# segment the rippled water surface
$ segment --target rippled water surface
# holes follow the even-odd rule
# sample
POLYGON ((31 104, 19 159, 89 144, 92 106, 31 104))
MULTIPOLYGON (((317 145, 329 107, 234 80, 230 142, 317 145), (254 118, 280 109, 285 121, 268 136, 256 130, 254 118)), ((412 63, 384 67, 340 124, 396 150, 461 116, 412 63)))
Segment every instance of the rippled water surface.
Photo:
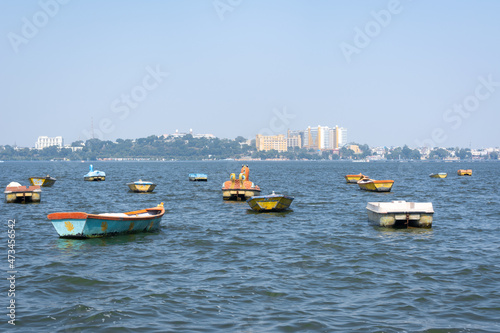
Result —
MULTIPOLYGON (((264 195, 274 191, 294 196, 293 210, 285 213, 258 214, 250 212, 246 203, 223 202, 220 187, 232 172, 239 173, 242 162, 94 162, 94 168, 107 173, 106 182, 83 182, 83 176, 88 170, 88 162, 0 162, 0 185, 4 188, 11 180, 27 185, 29 177, 49 174, 58 180, 52 188, 43 188, 41 204, 0 204, 3 230, 0 234, 1 249, 7 253, 7 224, 9 219, 16 219, 16 331, 79 332, 401 332, 500 332, 500 198, 498 190, 499 163, 411 163, 291 162, 250 162, 250 179, 261 187, 264 195), (84 240, 60 239, 46 216, 57 211, 122 212, 155 206, 164 201, 166 209, 160 232, 84 240), (396 230, 374 227, 367 222, 366 202, 392 200, 432 202, 435 210, 433 229, 396 230), (395 184, 391 193, 373 193, 360 191, 357 185, 346 184, 343 175, 360 172, 376 179, 395 179, 395 184), (125 183, 139 179, 158 183, 155 192, 147 194, 129 193, 125 183), (188 181, 189 172, 208 173, 209 181, 205 183, 188 181), (473 168, 473 177, 457 177, 458 168, 473 168), (429 179, 432 172, 448 172, 447 179, 429 179)), ((3 313, 0 329, 12 328, 6 315, 8 280, 1 287, 3 313)), ((7 277, 8 263, 4 254, 3 271, 7 277)))

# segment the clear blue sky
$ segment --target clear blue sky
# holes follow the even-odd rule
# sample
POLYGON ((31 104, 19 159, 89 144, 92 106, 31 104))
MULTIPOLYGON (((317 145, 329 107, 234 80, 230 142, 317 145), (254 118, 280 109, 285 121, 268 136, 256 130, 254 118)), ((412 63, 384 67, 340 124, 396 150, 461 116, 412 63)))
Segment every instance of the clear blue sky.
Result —
POLYGON ((219 137, 233 138, 239 135, 252 139, 257 133, 285 133, 286 128, 304 129, 308 126, 341 126, 347 128, 349 140, 376 146, 408 145, 412 147, 429 139, 439 146, 484 147, 499 146, 500 100, 500 1, 421 0, 361 1, 293 0, 91 1, 71 0, 13 1, 1 0, 0 5, 0 144, 33 147, 38 135, 63 136, 66 143, 89 138, 92 118, 96 136, 103 132, 103 139, 111 140, 143 137, 193 129, 195 133, 211 133, 219 137), (290 115, 280 119, 275 112, 290 115))

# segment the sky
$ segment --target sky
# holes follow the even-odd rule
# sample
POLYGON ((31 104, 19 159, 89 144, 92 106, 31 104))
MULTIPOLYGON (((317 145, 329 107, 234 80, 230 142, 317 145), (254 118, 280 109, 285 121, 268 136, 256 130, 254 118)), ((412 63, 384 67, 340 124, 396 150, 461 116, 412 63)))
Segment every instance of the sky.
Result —
POLYGON ((347 129, 348 141, 377 146, 500 147, 500 1, 494 0, 412 0, 363 1, 343 0, 192 0, 188 1, 160 0, 139 1, 125 0, 66 0, 14 1, 0 0, 0 145, 34 146, 38 136, 63 136, 65 144, 94 137, 104 140, 129 139, 180 132, 209 133, 221 138, 254 138, 256 134, 286 134, 287 129, 304 130, 309 126, 339 126, 347 129))

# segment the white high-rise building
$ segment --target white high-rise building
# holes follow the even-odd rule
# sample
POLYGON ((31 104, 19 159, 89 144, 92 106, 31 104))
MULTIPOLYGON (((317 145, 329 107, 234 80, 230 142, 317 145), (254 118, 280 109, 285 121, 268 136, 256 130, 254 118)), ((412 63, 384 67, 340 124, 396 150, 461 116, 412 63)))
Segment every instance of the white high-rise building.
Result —
POLYGON ((39 136, 37 141, 35 144, 35 148, 38 149, 42 149, 47 147, 56 146, 59 148, 62 148, 64 144, 62 136, 52 137, 43 136, 39 136))
POLYGON ((329 149, 335 149, 344 146, 347 142, 347 130, 344 128, 336 126, 335 128, 330 128, 327 126, 322 126, 318 125, 317 127, 308 127, 304 133, 304 137, 303 144, 304 147, 318 149, 322 150, 329 149))
POLYGON ((337 148, 345 145, 348 143, 347 138, 347 129, 345 128, 336 126, 335 129, 338 134, 337 135, 338 140, 337 143, 337 148))
POLYGON ((331 145, 330 144, 330 131, 329 127, 325 126, 319 126, 318 124, 318 149, 332 149, 331 145))

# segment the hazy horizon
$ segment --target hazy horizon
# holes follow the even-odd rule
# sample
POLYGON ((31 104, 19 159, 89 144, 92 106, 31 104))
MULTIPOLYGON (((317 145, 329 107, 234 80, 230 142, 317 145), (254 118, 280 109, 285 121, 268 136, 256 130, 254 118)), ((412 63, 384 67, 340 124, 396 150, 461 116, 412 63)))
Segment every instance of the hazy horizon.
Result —
POLYGON ((222 138, 241 136, 251 140, 259 133, 286 134, 287 129, 304 130, 309 126, 340 126, 348 129, 348 140, 373 146, 399 146, 498 147, 500 115, 500 19, 500 2, 492 0, 472 2, 447 0, 439 2, 402 0, 380 1, 302 1, 263 1, 221 0, 177 2, 156 0, 145 2, 42 0, 0 3, 1 64, 0 69, 2 95, 0 145, 34 146, 38 136, 62 136, 66 144, 90 138, 92 121, 95 136, 104 140, 129 139, 180 132, 209 133, 222 138))

